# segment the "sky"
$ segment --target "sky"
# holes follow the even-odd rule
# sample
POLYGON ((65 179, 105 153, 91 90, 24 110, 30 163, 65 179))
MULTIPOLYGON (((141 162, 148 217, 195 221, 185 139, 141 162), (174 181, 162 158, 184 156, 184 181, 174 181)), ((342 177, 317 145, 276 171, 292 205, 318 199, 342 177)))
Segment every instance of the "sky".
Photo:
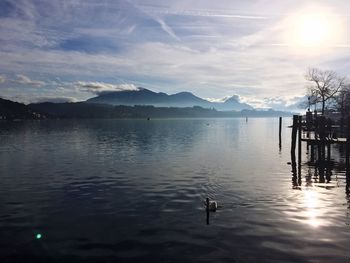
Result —
POLYGON ((158 92, 172 94, 183 91, 189 91, 200 97, 215 100, 237 94, 242 101, 257 107, 270 107, 282 109, 299 102, 306 92, 307 82, 304 76, 309 68, 315 67, 325 70, 333 70, 345 77, 350 73, 350 2, 346 0, 318 1, 292 0, 247 0, 243 1, 229 0, 199 0, 153 1, 147 0, 49 0, 0 0, 0 97, 27 103, 46 101, 81 101, 95 96, 103 91, 145 88, 158 92))

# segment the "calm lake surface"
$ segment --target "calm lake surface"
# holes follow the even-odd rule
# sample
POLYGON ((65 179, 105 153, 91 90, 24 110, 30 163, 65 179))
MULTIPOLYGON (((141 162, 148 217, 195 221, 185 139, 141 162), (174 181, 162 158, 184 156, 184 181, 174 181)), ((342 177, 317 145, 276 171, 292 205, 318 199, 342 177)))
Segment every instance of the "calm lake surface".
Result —
MULTIPOLYGON (((336 160, 340 160, 328 174, 325 186, 315 175, 315 168, 304 163, 299 179, 292 176, 290 162, 290 118, 285 118, 283 123, 281 152, 278 143, 278 118, 258 119, 236 119, 115 120, 103 120, 53 121, 0 123, 0 262, 22 262, 32 260, 39 262, 350 262, 350 199, 346 192, 346 172, 341 168, 343 159, 335 148, 333 155, 336 160), (217 201, 220 207, 218 211, 210 214, 208 226, 203 202, 207 196, 217 201), (40 233, 41 239, 35 238, 40 233)), ((303 161, 308 160, 303 146, 303 161)))

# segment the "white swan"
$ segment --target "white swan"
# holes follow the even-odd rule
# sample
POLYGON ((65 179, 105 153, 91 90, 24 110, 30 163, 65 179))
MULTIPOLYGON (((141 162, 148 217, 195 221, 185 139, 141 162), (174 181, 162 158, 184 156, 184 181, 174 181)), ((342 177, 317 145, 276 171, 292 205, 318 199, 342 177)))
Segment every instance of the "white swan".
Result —
POLYGON ((210 201, 208 197, 206 199, 206 207, 207 211, 211 211, 215 212, 217 210, 218 206, 216 201, 210 201))

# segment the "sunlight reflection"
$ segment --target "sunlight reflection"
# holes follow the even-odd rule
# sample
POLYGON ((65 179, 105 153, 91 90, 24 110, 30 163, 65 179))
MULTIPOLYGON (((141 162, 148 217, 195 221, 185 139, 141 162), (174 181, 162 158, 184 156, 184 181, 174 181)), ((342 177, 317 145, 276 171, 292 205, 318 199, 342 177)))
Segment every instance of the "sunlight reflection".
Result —
POLYGON ((310 189, 303 191, 303 204, 305 209, 305 213, 306 221, 309 225, 316 228, 322 225, 322 219, 320 219, 321 213, 319 200, 318 196, 318 192, 310 189))
POLYGON ((303 193, 303 204, 302 204, 305 210, 304 214, 306 222, 309 225, 316 228, 322 225, 325 225, 326 223, 323 216, 324 212, 321 208, 322 204, 320 202, 320 196, 319 192, 316 191, 309 188, 308 190, 302 191, 303 193))
POLYGON ((322 226, 325 226, 329 224, 329 218, 325 216, 328 211, 326 211, 324 201, 322 198, 322 190, 320 193, 317 188, 310 186, 312 187, 301 188, 296 197, 294 195, 295 201, 291 203, 292 209, 284 212, 288 215, 289 219, 297 222, 303 225, 307 225, 313 228, 318 228, 322 226))

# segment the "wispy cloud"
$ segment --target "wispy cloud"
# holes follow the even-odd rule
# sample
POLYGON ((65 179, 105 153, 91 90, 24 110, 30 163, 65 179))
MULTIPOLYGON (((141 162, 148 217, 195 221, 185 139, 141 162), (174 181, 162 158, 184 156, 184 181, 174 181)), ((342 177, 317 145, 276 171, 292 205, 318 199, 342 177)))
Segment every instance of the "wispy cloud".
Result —
POLYGON ((134 90, 135 90, 139 89, 133 84, 112 84, 100 82, 87 82, 79 81, 72 84, 75 86, 80 90, 85 92, 89 92, 95 94, 99 94, 114 91, 134 90))
POLYGON ((259 20, 264 19, 268 19, 269 17, 267 16, 251 14, 243 14, 233 13, 232 11, 228 10, 219 10, 211 11, 213 10, 193 9, 174 9, 166 8, 159 6, 155 6, 139 5, 139 6, 143 11, 154 14, 163 15, 172 15, 183 16, 206 17, 229 18, 248 19, 259 20))
MULTIPOLYGON (((305 94, 304 72, 309 66, 337 70, 342 76, 350 73, 349 38, 332 46, 322 53, 304 52, 293 48, 288 41, 291 28, 286 21, 289 13, 303 7, 306 2, 301 0, 275 1, 271 4, 270 0, 234 1, 190 1, 186 0, 168 1, 145 0, 111 1, 78 0, 61 2, 57 0, 42 2, 27 0, 11 1, 0 2, 0 17, 0 71, 1 95, 16 95, 23 94, 28 98, 41 96, 50 97, 72 97, 82 100, 93 94, 114 90, 135 89, 134 83, 159 91, 170 93, 186 90, 207 98, 220 98, 238 93, 242 101, 255 101, 257 105, 280 105, 294 97, 305 94), (282 102, 268 101, 264 98, 276 98, 282 102), (42 89, 24 89, 25 85, 42 89), (61 81, 56 83, 58 77, 61 81)), ((331 6, 332 11, 340 13, 343 24, 348 25, 350 20, 345 11, 350 8, 350 2, 335 0, 331 6)), ((346 27, 343 36, 350 35, 346 27)))
POLYGON ((161 28, 173 38, 178 41, 180 41, 179 37, 177 36, 170 26, 167 25, 163 19, 157 17, 156 19, 155 17, 155 21, 157 21, 161 26, 161 28))
POLYGON ((164 32, 165 32, 171 37, 177 41, 180 41, 180 39, 175 33, 171 27, 166 23, 164 19, 159 16, 160 15, 151 11, 154 9, 148 9, 138 5, 134 4, 133 6, 138 10, 158 23, 164 32))
POLYGON ((46 83, 43 81, 37 80, 33 80, 31 79, 27 76, 21 74, 17 74, 16 76, 17 78, 13 80, 10 81, 16 83, 24 85, 26 85, 34 87, 41 87, 45 85, 46 83))

